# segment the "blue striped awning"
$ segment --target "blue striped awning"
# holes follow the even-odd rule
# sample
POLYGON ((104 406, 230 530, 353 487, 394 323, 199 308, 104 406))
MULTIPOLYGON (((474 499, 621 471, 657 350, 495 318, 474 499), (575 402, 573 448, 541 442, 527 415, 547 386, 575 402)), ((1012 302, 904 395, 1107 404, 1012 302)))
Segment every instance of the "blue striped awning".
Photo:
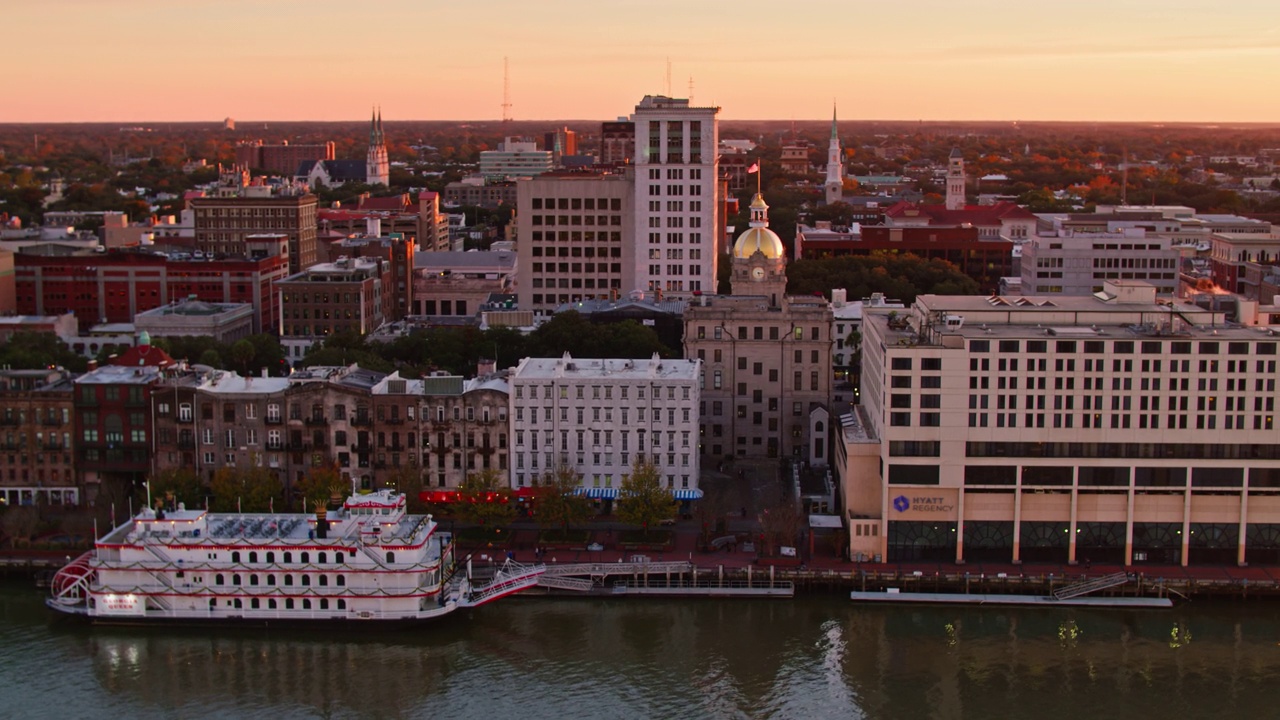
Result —
POLYGON ((618 488, 609 488, 591 487, 589 488, 578 488, 575 494, 585 495, 589 498, 602 498, 613 499, 618 496, 618 488))
POLYGON ((676 489, 672 491, 676 500, 695 500, 703 498, 703 492, 699 489, 676 489))

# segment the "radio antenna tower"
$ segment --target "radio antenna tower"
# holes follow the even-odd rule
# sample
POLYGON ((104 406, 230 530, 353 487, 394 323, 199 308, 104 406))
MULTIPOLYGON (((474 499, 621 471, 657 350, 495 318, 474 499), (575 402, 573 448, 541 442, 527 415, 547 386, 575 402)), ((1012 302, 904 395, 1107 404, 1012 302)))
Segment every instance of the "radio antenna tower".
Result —
POLYGON ((690 106, 694 105, 693 104, 694 90, 694 81, 693 76, 690 76, 688 80, 688 98, 690 106))
POLYGON ((512 122, 511 111, 509 73, 509 65, 508 58, 504 55, 504 84, 502 108, 502 122, 507 123, 512 122))
POLYGON ((669 56, 666 60, 665 84, 666 96, 670 97, 672 92, 671 67, 671 62, 669 56))

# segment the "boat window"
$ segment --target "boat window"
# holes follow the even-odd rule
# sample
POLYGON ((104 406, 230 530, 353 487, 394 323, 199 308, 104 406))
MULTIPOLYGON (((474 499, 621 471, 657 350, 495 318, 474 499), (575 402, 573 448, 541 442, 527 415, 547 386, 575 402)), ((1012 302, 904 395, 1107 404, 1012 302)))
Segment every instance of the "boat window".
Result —
POLYGON ((289 610, 294 609, 294 599, 289 598, 285 600, 285 608, 289 610))
POLYGON ((301 578, 301 586, 310 586, 310 576, 305 574, 301 578))
POLYGON ((269 586, 275 586, 275 575, 266 575, 266 584, 269 586))
POLYGON ((232 551, 232 563, 240 563, 240 553, 237 551, 232 551))
POLYGON ((273 610, 277 609, 277 601, 274 599, 268 599, 268 608, 273 610))
POLYGON ((286 574, 284 577, 284 585, 289 586, 293 586, 293 576, 286 574))
POLYGON ((283 555, 283 563, 292 563, 292 556, 291 552, 285 552, 283 555))
POLYGON ((266 563, 274 563, 275 561, 274 552, 266 552, 266 563))
POLYGON ((209 601, 209 609, 213 611, 216 607, 216 599, 212 598, 209 601))
POLYGON ((345 586, 345 576, 341 575, 336 575, 336 586, 345 586))
POLYGON ((223 585, 225 581, 223 574, 217 574, 215 577, 215 585, 223 585))
POLYGON ((305 564, 309 563, 309 553, 305 551, 301 553, 301 563, 305 564))
POLYGON ((241 599, 235 599, 234 602, 234 607, 237 609, 243 609, 243 603, 241 599))
POLYGON ((323 564, 327 562, 327 553, 321 551, 318 555, 318 564, 323 564))
POLYGON ((326 575, 320 575, 318 579, 320 586, 328 586, 328 579, 326 575))
POLYGON ((346 610, 346 604, 344 599, 337 599, 337 609, 342 610, 346 610))
POLYGON ((256 551, 252 551, 248 553, 249 563, 257 563, 257 555, 256 551))
POLYGON ((302 604, 302 609, 307 610, 311 609, 311 599, 303 599, 302 604))
POLYGON ((252 574, 250 577, 250 586, 257 586, 259 580, 257 574, 252 574))
POLYGON ((323 597, 320 601, 320 610, 329 610, 329 604, 328 599, 323 599, 323 597))
POLYGON ((386 563, 395 563, 395 556, 393 552, 386 552, 386 563))
POLYGON ((252 598, 251 601, 251 609, 260 609, 260 600, 257 598, 252 598))
POLYGON ((241 576, 238 574, 233 574, 232 579, 232 584, 238 586, 242 584, 241 576))

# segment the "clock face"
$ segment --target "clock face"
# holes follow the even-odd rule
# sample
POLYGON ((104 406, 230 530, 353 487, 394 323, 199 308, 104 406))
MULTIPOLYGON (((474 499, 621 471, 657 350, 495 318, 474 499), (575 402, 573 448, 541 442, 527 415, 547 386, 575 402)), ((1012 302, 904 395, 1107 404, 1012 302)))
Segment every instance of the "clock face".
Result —
POLYGON ((764 278, 765 274, 765 270, 761 267, 756 267, 752 269, 751 274, 752 278, 756 280, 760 280, 764 278))

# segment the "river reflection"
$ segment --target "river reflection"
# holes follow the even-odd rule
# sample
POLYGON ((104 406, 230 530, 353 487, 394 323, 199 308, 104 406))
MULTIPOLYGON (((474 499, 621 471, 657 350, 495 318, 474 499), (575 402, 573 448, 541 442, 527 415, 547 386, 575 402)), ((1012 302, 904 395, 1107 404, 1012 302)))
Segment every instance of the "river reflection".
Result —
POLYGON ((857 606, 835 595, 784 601, 557 600, 518 598, 407 631, 356 632, 229 629, 106 628, 52 621, 30 589, 10 586, 0 590, 0 673, 9 712, 22 717, 157 717, 250 716, 299 717, 606 718, 1160 718, 1275 717, 1275 689, 1280 678, 1280 607, 1272 605, 1189 605, 1165 612, 857 606))

